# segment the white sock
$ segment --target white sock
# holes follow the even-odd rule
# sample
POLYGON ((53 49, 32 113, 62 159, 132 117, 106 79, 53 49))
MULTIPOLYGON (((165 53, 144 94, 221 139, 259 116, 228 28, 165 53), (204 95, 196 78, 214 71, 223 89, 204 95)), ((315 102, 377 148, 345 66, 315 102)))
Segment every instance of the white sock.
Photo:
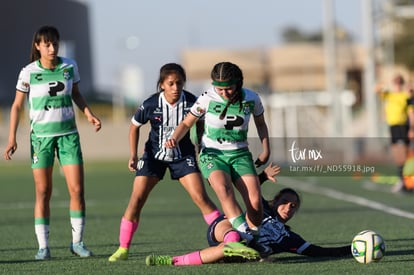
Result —
POLYGON ((76 218, 72 217, 70 218, 72 229, 72 243, 78 243, 82 241, 83 239, 83 234, 85 223, 85 217, 76 218))
POLYGON ((230 218, 229 217, 229 222, 230 222, 233 228, 240 232, 246 232, 248 228, 248 225, 246 221, 245 220, 244 215, 239 215, 241 216, 230 218))
POLYGON ((39 246, 39 249, 46 248, 50 247, 49 246, 48 242, 49 236, 49 225, 43 224, 35 224, 35 232, 39 246))

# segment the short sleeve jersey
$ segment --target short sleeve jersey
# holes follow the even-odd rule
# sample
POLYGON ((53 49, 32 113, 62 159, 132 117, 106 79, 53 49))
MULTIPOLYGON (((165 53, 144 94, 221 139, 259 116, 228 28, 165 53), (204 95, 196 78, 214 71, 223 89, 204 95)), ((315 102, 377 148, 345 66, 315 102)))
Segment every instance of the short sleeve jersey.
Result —
POLYGON ((185 156, 190 155, 195 155, 195 151, 194 146, 191 141, 189 133, 186 134, 179 143, 179 146, 173 149, 167 149, 164 145, 168 138, 169 139, 175 129, 185 117, 196 100, 195 96, 187 91, 183 91, 180 98, 176 104, 172 105, 166 100, 163 92, 157 93, 151 96, 143 102, 134 115, 131 120, 134 125, 139 126, 146 124, 149 120, 151 127, 148 139, 145 145, 145 151, 146 157, 169 162, 180 159, 185 156))
POLYGON ((20 72, 16 87, 17 90, 28 94, 31 129, 38 137, 46 137, 59 136, 77 132, 77 130, 72 102, 72 88, 74 83, 78 83, 80 79, 77 65, 75 61, 67 58, 59 57, 59 63, 54 70, 43 68, 39 60, 33 62, 24 67, 20 72))
POLYGON ((385 105, 385 112, 387 124, 391 126, 396 125, 403 125, 407 123, 408 117, 408 112, 410 108, 414 108, 410 99, 411 97, 408 92, 402 91, 398 91, 396 92, 385 92, 381 94, 383 100, 385 105))
POLYGON ((229 106, 224 119, 219 118, 226 105, 227 101, 216 92, 213 86, 205 92, 201 94, 191 109, 191 113, 200 119, 203 115, 205 120, 204 127, 204 131, 202 139, 202 147, 213 148, 223 150, 231 150, 248 147, 247 139, 248 127, 251 115, 256 116, 263 114, 264 110, 260 97, 253 91, 246 89, 242 89, 243 97, 241 108, 239 102, 234 103, 229 106))

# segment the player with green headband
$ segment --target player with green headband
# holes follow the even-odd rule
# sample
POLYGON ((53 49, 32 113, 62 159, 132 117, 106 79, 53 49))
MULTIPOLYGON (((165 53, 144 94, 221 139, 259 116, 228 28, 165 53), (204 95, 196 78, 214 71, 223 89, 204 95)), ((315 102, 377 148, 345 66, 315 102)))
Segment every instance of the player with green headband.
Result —
POLYGON ((171 139, 166 142, 166 147, 172 148, 177 146, 178 142, 200 117, 204 119, 204 130, 201 140, 201 149, 199 165, 203 175, 207 179, 214 190, 221 204, 223 211, 228 218, 234 228, 241 232, 247 232, 257 237, 259 232, 263 211, 262 207, 260 186, 254 164, 261 166, 267 162, 270 154, 268 131, 264 116, 264 109, 259 96, 254 92, 243 87, 243 74, 238 66, 229 62, 222 62, 215 65, 211 73, 212 85, 208 90, 202 93, 187 116, 174 132, 171 139), (262 152, 254 163, 251 152, 249 151, 247 139, 248 126, 252 114, 262 146, 262 152), (244 200, 247 212, 246 219, 240 206, 236 199, 233 187, 233 182, 244 200))

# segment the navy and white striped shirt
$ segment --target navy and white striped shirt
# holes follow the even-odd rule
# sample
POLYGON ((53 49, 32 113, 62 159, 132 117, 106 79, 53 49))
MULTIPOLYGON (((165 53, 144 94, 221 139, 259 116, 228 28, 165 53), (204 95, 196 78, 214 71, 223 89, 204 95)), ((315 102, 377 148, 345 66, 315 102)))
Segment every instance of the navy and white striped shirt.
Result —
POLYGON ((151 96, 143 102, 130 121, 135 125, 140 126, 150 121, 151 128, 148 139, 145 145, 145 151, 146 157, 170 162, 181 158, 187 155, 195 155, 195 150, 190 138, 190 134, 188 133, 183 137, 179 143, 179 146, 173 149, 167 149, 164 145, 167 139, 169 139, 175 129, 185 117, 196 100, 196 96, 188 92, 183 90, 180 99, 173 105, 167 102, 163 92, 157 93, 151 96))
POLYGON ((290 230, 291 229, 279 220, 276 213, 276 209, 272 209, 267 201, 262 197, 262 201, 264 214, 264 217, 261 224, 260 234, 258 242, 262 245, 269 247, 273 251, 269 254, 274 254, 284 252, 290 252, 300 254, 312 244, 305 240, 298 234, 290 230))

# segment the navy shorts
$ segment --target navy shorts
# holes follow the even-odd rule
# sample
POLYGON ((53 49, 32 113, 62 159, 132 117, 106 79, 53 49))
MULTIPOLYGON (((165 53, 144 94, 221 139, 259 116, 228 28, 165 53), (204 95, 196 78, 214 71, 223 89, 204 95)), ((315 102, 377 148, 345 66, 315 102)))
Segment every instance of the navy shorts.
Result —
POLYGON ((213 221, 209 226, 207 230, 207 240, 209 245, 212 246, 216 246, 220 244, 215 238, 214 235, 214 231, 217 224, 221 221, 225 219, 225 218, 224 214, 222 214, 213 221))
POLYGON ((154 176, 162 180, 165 174, 167 168, 169 168, 170 172, 171 179, 175 180, 195 172, 199 173, 200 171, 194 156, 188 155, 178 160, 171 162, 167 162, 154 159, 150 159, 143 156, 138 162, 136 176, 154 176))

